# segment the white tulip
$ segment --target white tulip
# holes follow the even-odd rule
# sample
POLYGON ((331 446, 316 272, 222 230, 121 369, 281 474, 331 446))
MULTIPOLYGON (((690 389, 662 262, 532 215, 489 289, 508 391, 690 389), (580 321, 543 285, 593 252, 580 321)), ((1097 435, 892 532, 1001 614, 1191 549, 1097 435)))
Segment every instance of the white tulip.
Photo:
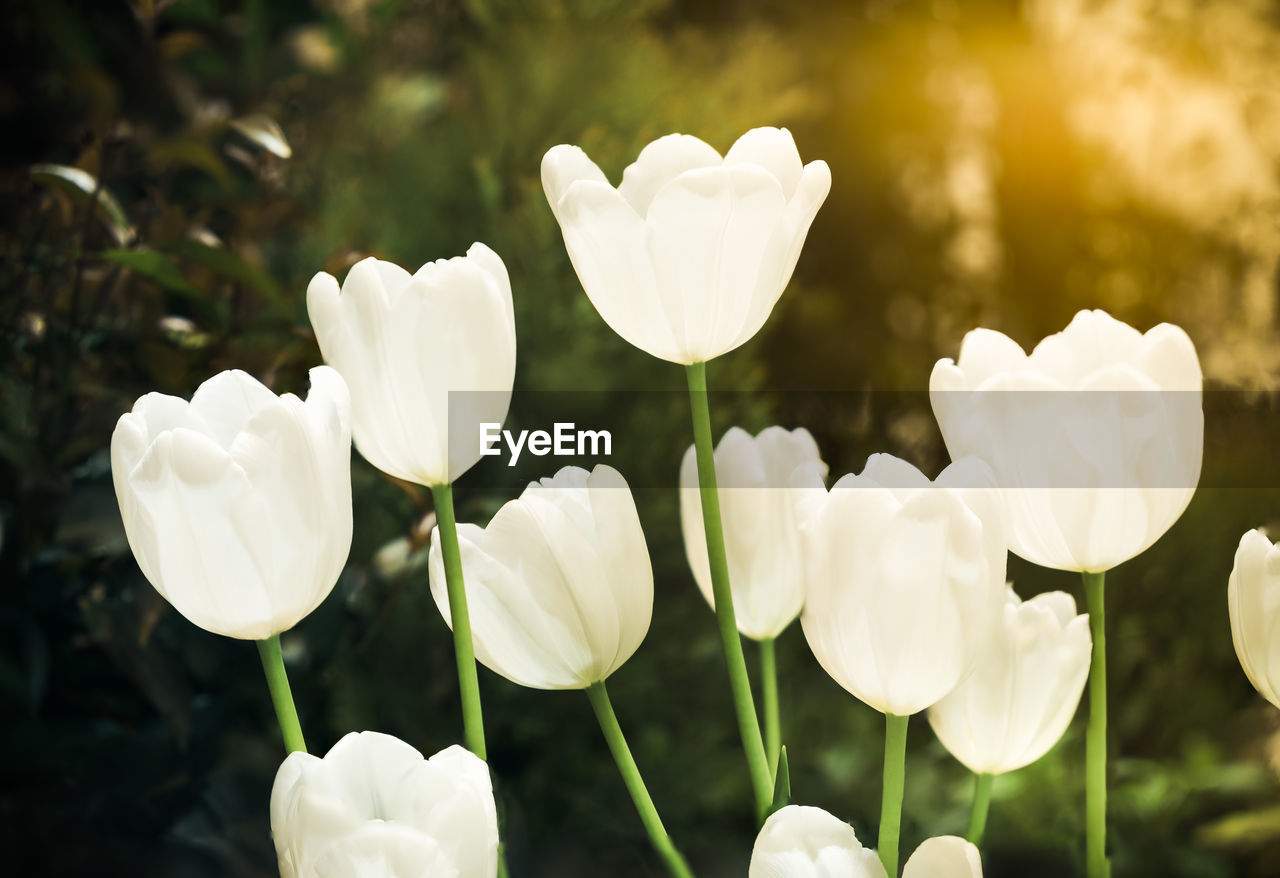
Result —
POLYGON ((1203 446, 1202 375, 1194 347, 1184 330, 1164 323, 1143 334, 1101 311, 1081 311, 1064 331, 1043 340, 1030 355, 1003 334, 981 328, 966 334, 958 362, 938 361, 930 379, 930 397, 951 457, 975 455, 989 462, 1004 493, 1011 550, 1030 561, 1053 568, 1099 574, 1143 552, 1171 527, 1188 504, 1199 480, 1203 446))
POLYGON ((803 528, 806 570, 806 604, 800 620, 806 639, 822 667, 851 694, 883 713, 906 717, 930 706, 947 694, 971 671, 1005 596, 1006 541, 989 469, 973 459, 953 463, 932 483, 914 466, 889 455, 879 454, 870 457, 861 475, 847 475, 806 505, 803 528))
POLYGON ((724 157, 697 137, 673 134, 651 142, 625 171, 617 189, 578 146, 553 146, 542 161, 542 182, 549 203, 561 227, 568 253, 587 295, 606 323, 626 341, 661 359, 686 365, 710 359, 738 347, 758 332, 789 281, 810 225, 830 188, 830 170, 824 161, 803 164, 787 129, 756 128, 741 136, 724 157))
POLYGON ((1233 641, 1238 658, 1249 680, 1261 695, 1274 705, 1280 708, 1280 544, 1274 545, 1262 531, 1254 529, 1244 535, 1236 552, 1234 566, 1228 582, 1228 599, 1233 641))
MULTIPOLYGON (((789 805, 772 814, 765 823, 756 839, 749 867, 749 878, 886 878, 886 872, 875 852, 862 846, 852 827, 822 809, 808 806, 789 805)), ((945 836, 926 839, 906 862, 902 878, 982 878, 980 854, 973 845, 960 838, 945 836)))
POLYGON ((111 443, 113 481, 128 540, 143 573, 161 595, 193 623, 212 632, 236 638, 262 640, 294 626, 329 595, 347 559, 352 539, 349 396, 341 375, 326 366, 310 370, 311 390, 305 403, 290 393, 279 397, 245 372, 226 371, 201 384, 190 401, 157 393, 146 394, 118 422, 111 443))
POLYGON ((425 760, 418 750, 394 737, 374 732, 346 734, 323 759, 300 751, 290 754, 279 768, 270 797, 271 824, 282 878, 494 878, 498 862, 498 827, 489 771, 484 762, 458 745, 452 746, 425 760))
POLYGON ((980 853, 976 847, 964 839, 954 836, 939 836, 923 841, 905 864, 902 878, 981 878, 983 874, 980 853))
POLYGON ((1087 614, 1077 615, 1074 599, 1064 592, 1043 593, 1024 603, 1010 587, 1000 622, 971 675, 928 711, 929 721, 941 742, 957 759, 975 773, 993 775, 1015 770, 1040 759, 1062 737, 1077 709, 1089 671, 1092 646, 1087 614))
POLYGON ((508 409, 514 379, 516 339, 510 282, 503 261, 486 245, 476 242, 464 256, 427 263, 413 275, 391 263, 368 257, 351 268, 341 288, 331 275, 321 272, 312 279, 307 294, 308 313, 324 359, 341 373, 351 387, 353 432, 356 447, 371 464, 392 476, 429 487, 453 481, 481 458, 481 424, 503 422, 508 409))
POLYGON ((755 841, 750 861, 748 878, 885 878, 885 870, 875 852, 863 847, 852 827, 821 808, 789 804, 775 812, 766 820, 755 841))
MULTIPOLYGON (((804 603, 804 576, 797 507, 800 492, 791 486, 791 477, 800 466, 813 467, 823 477, 827 471, 812 435, 803 428, 792 431, 770 426, 755 437, 734 426, 724 435, 714 454, 725 543, 738 630, 756 641, 777 637, 797 616, 804 603)), ((700 497, 695 449, 691 444, 683 459, 680 472, 680 508, 686 554, 696 583, 710 605, 715 608, 700 497)))
MULTIPOLYGON (((653 599, 653 575, 645 539, 631 492, 620 472, 600 464, 589 473, 580 467, 564 467, 554 476, 530 484, 520 497, 503 505, 485 528, 470 524, 459 524, 458 532, 475 652, 479 662, 515 683, 538 689, 581 689, 606 679, 635 652, 649 629, 653 599)), ((428 562, 432 594, 444 619, 452 624, 437 528, 433 533, 428 562)))

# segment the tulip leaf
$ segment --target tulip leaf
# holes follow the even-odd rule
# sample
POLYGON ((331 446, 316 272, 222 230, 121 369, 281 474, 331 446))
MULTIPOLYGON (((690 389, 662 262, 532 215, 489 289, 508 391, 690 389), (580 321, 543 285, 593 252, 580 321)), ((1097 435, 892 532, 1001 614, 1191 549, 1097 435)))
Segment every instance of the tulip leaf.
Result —
POLYGON ((263 114, 254 114, 233 120, 230 124, 233 129, 265 150, 283 159, 289 159, 292 154, 292 149, 278 123, 270 117, 263 114))
POLYGON ((198 299, 203 298, 202 293, 182 273, 176 264, 161 252, 140 247, 139 249, 116 249, 104 251, 99 254, 102 259, 121 265, 150 280, 165 289, 198 299))
POLYGON ((81 202, 95 198, 95 212, 119 245, 129 242, 135 233, 123 209, 111 193, 98 183, 98 179, 83 169, 58 164, 43 163, 32 165, 29 169, 30 177, 36 182, 67 193, 81 202))
POLYGON ((769 815, 789 805, 791 795, 789 773, 789 766, 786 745, 780 747, 777 769, 774 780, 774 793, 773 800, 768 810, 769 815))
POLYGON ((157 244, 159 249, 203 266, 221 275, 255 290, 273 301, 279 300, 280 290, 274 279, 265 271, 251 264, 230 250, 189 239, 183 239, 157 244))

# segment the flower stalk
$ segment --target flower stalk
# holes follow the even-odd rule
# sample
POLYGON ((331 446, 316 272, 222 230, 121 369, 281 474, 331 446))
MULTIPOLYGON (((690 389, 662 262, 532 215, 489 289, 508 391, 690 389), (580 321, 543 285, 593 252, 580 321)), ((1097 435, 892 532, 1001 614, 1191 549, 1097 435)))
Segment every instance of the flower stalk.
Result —
POLYGON ((267 638, 257 641, 258 648, 273 703, 287 752, 306 752, 306 745, 284 665, 279 634, 274 634, 267 638))
POLYGON ((909 717, 885 713, 886 727, 884 758, 882 804, 878 842, 878 854, 888 876, 896 878, 899 854, 899 842, 902 806, 904 792, 906 743, 909 717))
POLYGON ((967 840, 976 846, 980 846, 985 830, 989 811, 994 775, 989 773, 975 773, 975 789, 970 823, 967 836, 967 840))
POLYGON ((674 878, 693 878, 692 872, 668 835, 640 774, 613 709, 604 681, 600 681, 591 685, 585 690, 603 734, 654 848, 664 861, 674 878))
POLYGON ((451 483, 443 483, 431 487, 437 516, 439 534, 446 578, 449 607, 463 715, 464 736, 468 749, 481 759, 487 759, 482 710, 474 652, 453 502, 451 483))
POLYGON ((1089 680, 1090 711, 1086 735, 1086 869, 1088 878, 1108 878, 1110 872, 1106 854, 1107 740, 1107 712, 1104 572, 1084 572, 1082 576, 1086 593, 1092 637, 1092 658, 1089 680))
POLYGON ((764 721, 764 741, 770 777, 776 778, 781 742, 781 726, 777 678, 775 638, 767 638, 759 642, 761 669, 761 685, 764 721))
POLYGON ((736 716, 747 761, 759 818, 763 819, 772 801, 772 777, 761 733, 742 645, 736 622, 722 524, 715 468, 706 380, 705 361, 686 366, 696 452, 699 488, 718 629, 729 676, 736 716))

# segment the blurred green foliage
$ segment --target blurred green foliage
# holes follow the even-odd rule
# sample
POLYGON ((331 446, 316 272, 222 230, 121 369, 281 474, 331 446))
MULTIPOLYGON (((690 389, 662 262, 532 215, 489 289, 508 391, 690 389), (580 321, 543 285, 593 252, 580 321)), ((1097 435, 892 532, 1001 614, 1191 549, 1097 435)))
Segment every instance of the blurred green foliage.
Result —
MULTIPOLYGON (((148 390, 185 395, 222 368, 244 368, 280 391, 305 389, 305 370, 319 361, 302 300, 307 278, 372 253, 412 267, 485 240, 505 258, 514 284, 520 349, 513 421, 539 423, 554 415, 552 391, 600 391, 619 434, 645 437, 614 462, 635 484, 658 583, 653 626, 644 647, 610 682, 618 713, 666 823, 700 876, 743 876, 751 844, 750 798, 711 616, 685 568, 673 486, 688 434, 680 371, 630 348, 603 325, 578 286, 539 186, 539 159, 556 142, 579 143, 615 179, 646 141, 679 129, 722 148, 755 124, 789 124, 805 158, 826 158, 836 179, 791 286, 762 335, 711 367, 715 428, 808 425, 836 474, 858 469, 869 452, 891 450, 936 472, 945 458, 923 394, 870 394, 923 388, 935 358, 955 355, 964 330, 987 324, 1028 343, 1062 327, 1077 308, 1101 306, 1143 328, 1166 318, 1189 326, 1215 387, 1274 386, 1277 362, 1277 21, 1264 3, 971 3, 521 0, 47 0, 10 11, 4 35, 0 339, 0 571, 0 842, 20 874, 214 876, 275 874, 265 806, 280 748, 253 647, 193 630, 144 581, 123 542, 106 454, 115 418, 148 390), (668 389, 634 408, 624 389, 668 389), (1146 118, 1158 137, 1130 130, 1146 118)), ((1112 836, 1117 876, 1262 876, 1280 873, 1280 717, 1250 690, 1231 650, 1224 589, 1236 540, 1245 529, 1280 518, 1276 485, 1250 486, 1250 465, 1274 448, 1275 398, 1260 394, 1231 420, 1210 421, 1205 485, 1183 519, 1156 548, 1112 574, 1112 836)), ((349 566, 331 599, 284 640, 307 737, 321 751, 349 730, 378 728, 431 752, 461 737, 450 640, 427 592, 423 553, 431 519, 426 492, 389 481, 355 457, 356 533, 349 566)), ((483 670, 480 674, 511 875, 652 875, 658 871, 582 695, 524 691, 483 670)), ((875 839, 882 723, 822 673, 794 625, 778 643, 793 798, 830 809, 875 839)), ((1079 875, 1083 740, 1079 721, 1045 761, 996 783, 986 854, 988 876, 1079 875)), ((971 781, 918 720, 911 723, 904 845, 965 828, 971 781)), ((483 521, 521 485, 492 468, 457 486, 460 519, 483 521)), ((1078 583, 1013 560, 1010 575, 1024 595, 1078 583)))

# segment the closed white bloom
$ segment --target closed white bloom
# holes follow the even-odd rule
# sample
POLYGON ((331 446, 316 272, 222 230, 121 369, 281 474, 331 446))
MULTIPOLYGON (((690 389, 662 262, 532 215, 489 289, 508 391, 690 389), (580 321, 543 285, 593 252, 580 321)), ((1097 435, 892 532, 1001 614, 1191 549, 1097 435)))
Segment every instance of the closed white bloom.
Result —
MULTIPOLYGON (((714 453, 722 521, 738 631, 755 640, 774 638, 799 614, 804 602, 804 578, 797 505, 801 493, 790 484, 794 473, 801 466, 814 468, 823 477, 827 471, 812 435, 802 428, 791 431, 771 426, 754 437, 736 426, 725 434, 714 453)), ((686 554, 695 580, 707 601, 715 608, 698 482, 696 451, 691 444, 683 459, 680 472, 680 508, 686 554)))
MULTIPOLYGON (((875 852, 862 846, 852 827, 822 809, 808 806, 789 805, 772 814, 765 823, 756 839, 751 858, 748 878, 886 878, 886 872, 875 852)), ((982 868, 978 850, 966 840, 951 836, 926 839, 906 862, 901 878, 982 878, 982 868)))
POLYGON ((741 136, 724 157, 699 138, 672 133, 649 144, 626 170, 617 189, 578 146, 553 146, 542 161, 542 183, 549 203, 561 227, 567 249, 585 292, 606 323, 626 341, 656 357, 684 365, 706 360, 735 349, 758 332, 789 281, 810 225, 830 188, 830 170, 824 161, 802 164, 792 136, 786 129, 756 128, 741 136))
POLYGON ((303 752, 290 753, 278 770, 271 795, 271 825, 282 878, 492 878, 496 875, 498 860, 498 826, 489 770, 483 761, 460 746, 452 746, 427 759, 413 747, 391 736, 374 732, 346 734, 323 759, 303 752))
POLYGON ((976 846, 964 839, 954 836, 941 836, 928 839, 921 843, 905 864, 902 878, 982 878, 983 873, 980 854, 976 846))
POLYGON ((1244 535, 1236 552, 1234 566, 1228 582, 1228 599, 1233 641, 1238 658, 1248 678, 1258 692, 1275 706, 1280 708, 1280 544, 1274 545, 1262 531, 1254 529, 1244 535))
MULTIPOLYGON (((653 576, 645 539, 630 489, 618 470, 599 464, 591 472, 571 466, 529 485, 520 497, 503 505, 485 528, 461 523, 458 533, 475 653, 481 663, 517 684, 540 689, 582 689, 607 678, 636 651, 648 631, 653 605, 653 576)), ((443 617, 452 625, 437 527, 433 534, 428 564, 432 594, 443 617)))
POLYGON ((1203 449, 1202 374, 1192 341, 1180 327, 1162 323, 1144 334, 1101 311, 1081 311, 1064 331, 1043 340, 1029 355, 1002 333, 981 329, 966 334, 957 363, 945 358, 936 364, 929 385, 932 405, 951 457, 978 455, 991 465, 1004 492, 1010 546, 1015 553, 1043 567, 1101 573, 1143 552, 1171 527, 1189 503, 1199 479, 1203 449))
POLYGON ((127 537, 142 572, 161 595, 191 622, 214 633, 245 639, 263 639, 292 627, 329 595, 347 559, 352 539, 349 396, 341 376, 329 367, 318 367, 310 371, 311 388, 305 403, 290 393, 279 397, 244 371, 226 371, 201 384, 190 401, 157 393, 145 394, 118 422, 111 443, 112 475, 127 537))
POLYGON ((863 847, 852 827, 821 808, 789 804, 770 815, 757 836, 750 861, 748 878, 885 878, 885 870, 874 850, 863 847))
POLYGON ((307 295, 309 317, 325 360, 342 374, 351 388, 353 434, 356 447, 372 465, 394 477, 427 486, 452 482, 481 458, 481 424, 503 422, 508 409, 514 379, 516 339, 510 282, 503 261, 486 245, 477 242, 463 256, 426 263, 413 275, 391 263, 368 257, 351 268, 341 288, 331 275, 321 272, 312 279, 307 295))
POLYGON ((1007 548, 990 470, 973 458, 953 463, 932 482, 912 465, 884 453, 871 456, 861 474, 842 477, 825 496, 818 490, 803 512, 806 600, 801 619, 804 635, 821 666, 851 694, 883 713, 907 716, 933 705, 969 674, 1004 601, 1007 548))
POLYGON ((1089 671, 1092 646, 1087 614, 1076 615, 1075 599, 1063 592, 1043 593, 1024 603, 1010 587, 999 625, 993 630, 990 644, 981 655, 972 674, 928 711, 929 721, 941 742, 958 760, 975 773, 998 774, 1019 769, 1041 758, 1062 737, 1077 709, 1089 671))

